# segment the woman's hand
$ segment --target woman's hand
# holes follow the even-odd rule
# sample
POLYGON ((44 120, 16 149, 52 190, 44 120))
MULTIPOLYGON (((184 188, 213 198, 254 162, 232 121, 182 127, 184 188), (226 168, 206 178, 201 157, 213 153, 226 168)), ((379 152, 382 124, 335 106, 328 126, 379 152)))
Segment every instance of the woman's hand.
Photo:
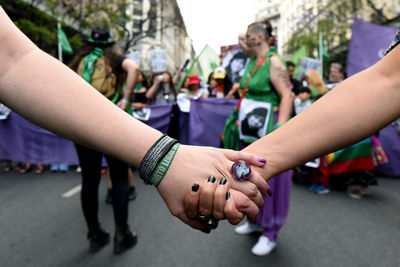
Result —
MULTIPOLYGON (((253 166, 259 167, 263 167, 266 161, 252 154, 230 150, 226 150, 209 147, 187 146, 181 145, 165 177, 157 188, 167 205, 171 213, 194 228, 204 230, 204 223, 189 218, 185 212, 184 201, 188 191, 195 183, 200 185, 211 176, 215 176, 214 187, 224 178, 230 186, 232 196, 230 210, 233 206, 237 211, 229 212, 229 221, 233 223, 239 222, 243 216, 243 212, 255 217, 258 213, 258 207, 263 206, 263 200, 262 195, 268 196, 268 186, 264 178, 256 172, 253 172, 248 181, 238 181, 231 175, 230 170, 233 163, 239 159, 244 160, 253 166)), ((213 192, 206 197, 201 196, 202 201, 208 203, 215 201, 208 198, 215 193, 213 192)), ((211 209, 202 212, 210 213, 214 211, 211 209)), ((215 199, 221 199, 220 195, 215 199)), ((219 190, 219 194, 224 191, 219 190)), ((197 212, 197 208, 192 212, 197 212)), ((221 217, 221 213, 216 215, 221 217)))

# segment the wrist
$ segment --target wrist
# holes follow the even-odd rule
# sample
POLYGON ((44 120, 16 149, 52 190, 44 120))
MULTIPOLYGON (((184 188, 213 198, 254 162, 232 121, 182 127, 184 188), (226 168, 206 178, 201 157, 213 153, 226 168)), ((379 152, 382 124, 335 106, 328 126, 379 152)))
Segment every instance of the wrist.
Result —
POLYGON ((140 177, 144 182, 146 184, 153 184, 157 187, 167 172, 178 149, 179 145, 178 141, 166 135, 163 135, 152 145, 143 158, 139 166, 139 173, 140 177))
POLYGON ((124 98, 122 98, 119 102, 124 104, 127 105, 129 104, 129 101, 124 98))

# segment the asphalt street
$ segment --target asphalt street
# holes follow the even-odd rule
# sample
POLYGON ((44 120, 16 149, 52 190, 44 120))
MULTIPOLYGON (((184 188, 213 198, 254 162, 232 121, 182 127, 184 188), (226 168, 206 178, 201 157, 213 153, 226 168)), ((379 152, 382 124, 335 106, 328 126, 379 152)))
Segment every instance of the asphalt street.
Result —
MULTIPOLYGON (((47 171, 38 176, 32 172, 23 174, 0 172, 0 266, 99 266, 188 266, 193 267, 222 266, 308 266, 400 266, 400 179, 388 178, 379 178, 379 185, 372 187, 372 195, 360 200, 351 199, 344 191, 334 191, 327 195, 321 196, 308 192, 306 187, 293 184, 289 216, 279 235, 277 248, 268 256, 258 257, 251 254, 250 250, 258 239, 258 235, 242 236, 234 234, 234 227, 225 222, 221 223, 218 229, 209 235, 193 230, 171 215, 155 189, 140 182, 135 175, 138 193, 137 200, 130 202, 129 221, 132 229, 137 230, 139 243, 132 249, 121 255, 113 255, 111 243, 96 254, 89 254, 86 236, 86 228, 81 210, 79 193, 80 175, 72 170, 64 174, 47 171)), ((100 189, 100 219, 103 225, 110 233, 114 232, 112 207, 104 202, 106 192, 106 180, 104 176, 100 189)))

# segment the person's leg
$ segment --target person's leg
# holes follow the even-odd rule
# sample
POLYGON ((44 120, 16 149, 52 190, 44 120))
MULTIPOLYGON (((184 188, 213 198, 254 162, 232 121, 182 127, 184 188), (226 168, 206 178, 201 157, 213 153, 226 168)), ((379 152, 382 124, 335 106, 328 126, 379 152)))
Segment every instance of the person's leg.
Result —
POLYGON ((129 168, 128 171, 128 183, 129 187, 128 196, 128 200, 135 200, 137 196, 136 189, 133 180, 133 172, 131 168, 129 168))
POLYGON ((114 249, 114 253, 119 254, 132 247, 136 244, 137 240, 136 232, 131 232, 127 221, 128 219, 128 171, 129 167, 127 163, 121 161, 113 157, 106 155, 106 159, 109 167, 110 176, 112 183, 112 202, 114 214, 115 226, 114 249))
POLYGON ((112 181, 111 181, 109 168, 107 166, 106 170, 106 174, 105 172, 107 179, 107 191, 106 198, 105 202, 108 204, 111 204, 112 202, 112 181))
POLYGON ((81 203, 84 217, 88 227, 88 238, 90 242, 90 251, 94 253, 109 242, 109 235, 105 231, 101 229, 98 219, 98 189, 101 176, 100 173, 102 153, 80 145, 75 144, 79 159, 79 162, 82 170, 81 174, 82 178, 81 203))
POLYGON ((275 247, 279 231, 285 222, 288 214, 290 198, 291 176, 291 171, 287 171, 275 177, 268 182, 273 194, 271 197, 264 199, 264 206, 260 210, 259 216, 257 218, 257 223, 262 227, 263 231, 258 241, 252 249, 252 253, 259 256, 266 255, 275 247))

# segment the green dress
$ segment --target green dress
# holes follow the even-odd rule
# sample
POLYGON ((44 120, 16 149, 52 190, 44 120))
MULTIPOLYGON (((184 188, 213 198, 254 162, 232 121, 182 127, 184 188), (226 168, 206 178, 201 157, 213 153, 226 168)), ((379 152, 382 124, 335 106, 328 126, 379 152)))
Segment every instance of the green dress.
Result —
MULTIPOLYGON (((247 91, 244 98, 263 102, 267 102, 271 104, 273 109, 274 106, 279 106, 280 102, 279 96, 273 87, 270 81, 270 70, 271 56, 277 52, 273 50, 267 51, 266 57, 268 57, 267 61, 262 64, 254 73, 249 81, 247 91)), ((236 150, 239 150, 239 133, 237 121, 238 117, 238 109, 235 107, 232 115, 227 119, 224 130, 223 137, 224 147, 236 150)), ((241 89, 243 90, 248 79, 252 71, 256 66, 255 62, 256 56, 252 55, 248 64, 245 70, 245 72, 240 82, 241 89)), ((274 117, 272 113, 269 120, 266 134, 270 133, 274 127, 274 117)), ((286 65, 284 61, 279 57, 282 62, 286 65)), ((244 142, 252 142, 246 140, 244 142)))

